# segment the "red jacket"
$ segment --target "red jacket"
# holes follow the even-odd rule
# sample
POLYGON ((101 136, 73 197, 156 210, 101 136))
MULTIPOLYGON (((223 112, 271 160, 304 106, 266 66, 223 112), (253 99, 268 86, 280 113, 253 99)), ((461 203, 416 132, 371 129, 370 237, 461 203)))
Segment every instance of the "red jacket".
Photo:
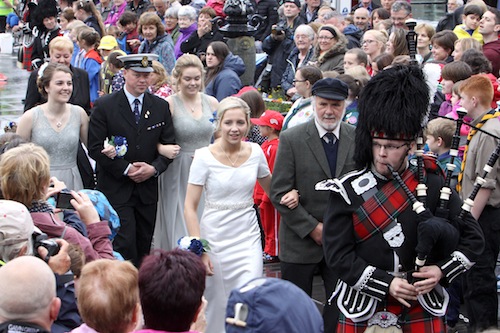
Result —
MULTIPOLYGON (((273 172, 279 142, 279 138, 271 140, 267 140, 260 146, 263 150, 265 156, 271 173, 273 172)), ((255 204, 260 205, 261 202, 271 202, 271 201, 258 182, 256 184, 254 191, 254 200, 255 204)))
POLYGON ((87 225, 88 239, 75 229, 67 225, 54 214, 45 212, 32 212, 31 215, 34 225, 38 227, 41 231, 45 233, 51 238, 63 238, 71 244, 79 245, 82 249, 88 262, 101 258, 114 259, 112 246, 108 236, 112 233, 111 232, 107 221, 101 221, 93 224, 87 225))

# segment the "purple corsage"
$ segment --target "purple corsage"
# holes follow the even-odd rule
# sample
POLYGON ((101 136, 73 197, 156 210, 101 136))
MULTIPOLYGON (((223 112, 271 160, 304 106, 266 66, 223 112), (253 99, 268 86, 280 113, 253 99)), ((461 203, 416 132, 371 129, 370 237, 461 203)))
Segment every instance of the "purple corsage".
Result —
POLYGON ((207 240, 194 237, 184 236, 178 240, 178 244, 180 249, 193 252, 194 253, 199 256, 200 256, 205 252, 210 249, 207 240))

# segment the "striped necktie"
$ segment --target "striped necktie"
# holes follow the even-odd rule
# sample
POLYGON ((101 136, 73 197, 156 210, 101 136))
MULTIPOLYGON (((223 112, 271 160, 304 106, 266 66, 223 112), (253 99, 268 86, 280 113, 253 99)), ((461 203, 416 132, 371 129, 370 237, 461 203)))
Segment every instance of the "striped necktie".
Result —
POLYGON ((477 133, 478 129, 482 127, 488 120, 493 118, 500 117, 500 111, 496 111, 492 109, 482 117, 478 124, 475 125, 475 128, 471 128, 468 134, 463 156, 460 172, 458 176, 458 181, 456 189, 459 194, 462 189, 462 185, 463 175, 465 167, 469 145, 471 141, 473 136, 477 133))

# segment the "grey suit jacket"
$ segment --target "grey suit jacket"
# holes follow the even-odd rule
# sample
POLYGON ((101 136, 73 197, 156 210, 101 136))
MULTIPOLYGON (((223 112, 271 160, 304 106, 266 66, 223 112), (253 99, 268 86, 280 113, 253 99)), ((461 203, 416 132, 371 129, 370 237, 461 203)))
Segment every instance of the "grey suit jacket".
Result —
MULTIPOLYGON (((272 178, 271 193, 271 199, 274 205, 281 215, 281 223, 279 232, 280 252, 279 256, 282 261, 290 263, 306 264, 319 263, 323 257, 323 249, 309 235, 323 219, 329 197, 329 191, 315 191, 315 184, 320 181, 332 177, 325 152, 315 124, 314 119, 308 122, 286 130, 280 136, 280 140, 272 178), (299 206, 292 210, 280 204, 281 197, 292 189, 297 189, 300 194, 299 206)), ((354 127, 345 123, 341 123, 336 170, 336 177, 355 169, 355 164, 353 159, 354 149, 354 127)))

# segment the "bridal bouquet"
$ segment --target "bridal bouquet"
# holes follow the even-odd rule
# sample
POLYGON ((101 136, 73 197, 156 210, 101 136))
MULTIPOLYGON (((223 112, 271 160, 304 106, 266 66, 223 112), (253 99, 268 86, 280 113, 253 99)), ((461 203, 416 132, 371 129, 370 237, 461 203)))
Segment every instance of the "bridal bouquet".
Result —
POLYGON ((199 237, 194 237, 184 236, 178 240, 178 244, 180 249, 193 252, 194 253, 199 256, 200 256, 205 252, 210 249, 207 240, 198 238, 199 237))

